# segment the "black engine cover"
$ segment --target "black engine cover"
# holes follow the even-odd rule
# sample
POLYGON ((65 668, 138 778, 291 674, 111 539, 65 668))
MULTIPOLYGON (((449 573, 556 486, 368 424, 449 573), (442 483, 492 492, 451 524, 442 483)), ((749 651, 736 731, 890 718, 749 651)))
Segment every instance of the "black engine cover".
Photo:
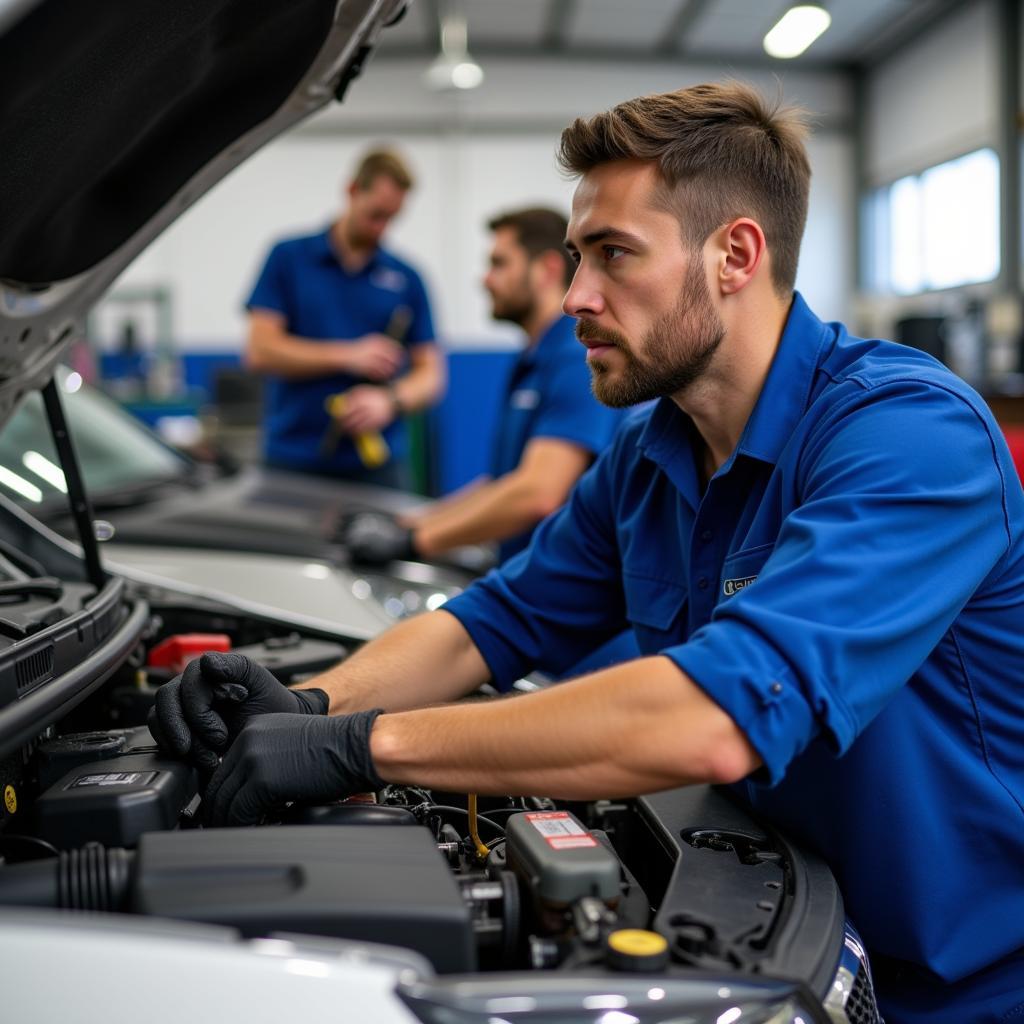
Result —
POLYGON ((465 972, 477 967, 470 912, 431 834, 425 829, 320 825, 211 830, 147 834, 139 841, 132 909, 137 913, 233 926, 249 937, 276 932, 297 932, 389 944, 413 949, 428 958, 439 972, 465 972))

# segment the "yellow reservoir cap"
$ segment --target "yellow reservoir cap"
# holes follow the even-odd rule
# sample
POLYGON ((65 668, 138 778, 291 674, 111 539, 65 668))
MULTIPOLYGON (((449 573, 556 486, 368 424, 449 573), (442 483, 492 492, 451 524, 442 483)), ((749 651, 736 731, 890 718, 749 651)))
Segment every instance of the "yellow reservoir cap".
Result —
POLYGON ((641 929, 620 929, 609 934, 606 941, 608 965, 621 970, 646 971, 658 970, 667 965, 669 957, 668 941, 659 933, 641 929))

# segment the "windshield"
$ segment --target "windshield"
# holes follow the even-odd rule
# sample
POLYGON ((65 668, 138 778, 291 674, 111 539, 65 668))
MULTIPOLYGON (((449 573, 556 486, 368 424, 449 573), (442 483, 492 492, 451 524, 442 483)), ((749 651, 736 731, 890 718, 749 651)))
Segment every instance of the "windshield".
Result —
MULTIPOLYGON (((189 475, 191 462, 164 444, 142 424, 100 392, 83 382, 80 375, 58 366, 57 377, 68 422, 87 490, 91 496, 128 492, 189 475)), ((28 395, 0 433, 0 491, 33 510, 65 501, 66 487, 39 392, 28 395)))

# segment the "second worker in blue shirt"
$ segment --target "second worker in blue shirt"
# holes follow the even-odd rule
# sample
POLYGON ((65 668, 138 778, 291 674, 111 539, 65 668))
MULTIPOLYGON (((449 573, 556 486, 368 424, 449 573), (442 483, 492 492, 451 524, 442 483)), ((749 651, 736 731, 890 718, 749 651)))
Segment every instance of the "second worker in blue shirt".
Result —
POLYGON ((377 512, 354 517, 344 539, 353 561, 369 563, 401 558, 437 558, 456 546, 499 541, 499 562, 525 548, 538 522, 563 505, 576 481, 609 442, 621 418, 620 412, 597 401, 575 337, 575 320, 562 312, 562 300, 575 270, 564 244, 567 221, 563 215, 548 208, 527 208, 507 212, 488 222, 493 238, 484 285, 491 297, 493 318, 514 323, 525 333, 525 346, 506 383, 495 439, 490 479, 477 481, 396 525, 377 512))

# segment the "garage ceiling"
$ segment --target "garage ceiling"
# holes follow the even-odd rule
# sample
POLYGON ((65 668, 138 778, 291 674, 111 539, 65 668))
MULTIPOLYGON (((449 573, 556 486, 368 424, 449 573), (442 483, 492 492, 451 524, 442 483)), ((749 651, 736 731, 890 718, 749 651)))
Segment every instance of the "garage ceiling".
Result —
MULTIPOLYGON (((738 67, 849 68, 877 63, 965 0, 826 0, 833 21, 829 30, 802 56, 789 61, 772 60, 762 51, 762 37, 794 0, 462 0, 455 3, 467 16, 469 47, 474 56, 506 56, 614 60, 681 59, 703 62, 725 62, 738 67)), ((403 21, 383 34, 380 56, 431 57, 438 51, 438 18, 448 0, 415 0, 403 21)))

